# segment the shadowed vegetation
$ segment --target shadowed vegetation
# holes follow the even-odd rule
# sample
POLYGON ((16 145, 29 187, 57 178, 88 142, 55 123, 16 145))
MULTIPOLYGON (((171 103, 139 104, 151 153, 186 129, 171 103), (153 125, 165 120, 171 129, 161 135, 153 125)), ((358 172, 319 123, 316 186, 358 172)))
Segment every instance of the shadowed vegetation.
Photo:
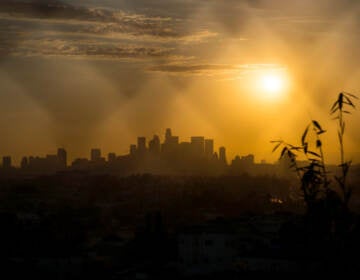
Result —
POLYGON ((275 145, 273 151, 274 152, 280 149, 280 159, 288 161, 292 170, 296 173, 300 183, 300 187, 307 210, 306 214, 308 226, 313 235, 318 235, 319 238, 342 239, 350 233, 353 223, 352 215, 348 207, 352 192, 352 187, 348 184, 347 179, 352 162, 346 159, 344 143, 345 125, 345 115, 350 113, 356 108, 354 102, 358 99, 355 95, 344 92, 340 92, 330 111, 330 115, 335 115, 334 120, 338 121, 338 136, 340 160, 338 166, 340 170, 339 175, 328 172, 326 165, 323 147, 322 135, 326 132, 317 120, 312 120, 302 133, 300 145, 294 145, 281 140, 272 141, 275 145), (303 156, 306 158, 306 164, 299 165, 298 157, 303 156))

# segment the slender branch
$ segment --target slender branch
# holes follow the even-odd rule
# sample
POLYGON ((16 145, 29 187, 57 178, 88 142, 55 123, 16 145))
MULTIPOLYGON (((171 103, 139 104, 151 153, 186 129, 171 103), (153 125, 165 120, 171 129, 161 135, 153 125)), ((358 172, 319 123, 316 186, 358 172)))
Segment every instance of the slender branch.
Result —
MULTIPOLYGON (((326 191, 328 191, 328 187, 330 183, 330 181, 328 180, 326 167, 325 162, 325 156, 323 150, 322 143, 319 147, 320 155, 321 159, 322 173, 324 181, 324 187, 326 191)), ((319 134, 316 134, 317 140, 318 142, 319 140, 321 144, 321 140, 319 134)))

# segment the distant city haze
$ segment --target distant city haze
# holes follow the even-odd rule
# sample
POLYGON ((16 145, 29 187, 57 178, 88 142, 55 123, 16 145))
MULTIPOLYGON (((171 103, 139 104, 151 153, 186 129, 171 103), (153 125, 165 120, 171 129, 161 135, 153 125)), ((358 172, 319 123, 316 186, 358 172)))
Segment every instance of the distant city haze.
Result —
MULTIPOLYGON (((55 0, 3 0, 0 5, 0 158, 11 156, 12 165, 20 166, 23 157, 56 155, 58 146, 66 150, 68 164, 77 158, 89 158, 91 148, 99 148, 105 157, 112 152, 119 156, 129 154, 129 144, 139 137, 146 137, 146 146, 155 134, 164 143, 166 128, 171 127, 179 137, 179 142, 191 142, 191 137, 202 135, 214 140, 214 151, 219 152, 219 147, 225 146, 228 160, 253 153, 256 162, 276 162, 278 154, 273 154, 271 140, 282 139, 294 144, 299 143, 305 127, 314 118, 328 131, 324 136, 325 161, 336 164, 339 160, 336 123, 329 114, 331 106, 340 90, 359 95, 360 83, 359 22, 360 2, 355 0, 286 1, 282 0, 238 1, 122 0, 61 1, 55 0)), ((346 158, 356 163, 360 162, 360 111, 346 116, 345 148, 346 158)))

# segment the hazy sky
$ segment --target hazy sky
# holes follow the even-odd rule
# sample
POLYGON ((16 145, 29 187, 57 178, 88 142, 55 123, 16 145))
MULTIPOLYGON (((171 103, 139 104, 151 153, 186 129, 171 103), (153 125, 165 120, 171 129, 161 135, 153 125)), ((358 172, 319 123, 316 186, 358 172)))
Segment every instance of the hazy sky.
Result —
MULTIPOLYGON (((0 155, 12 155, 17 163, 23 155, 54 153, 59 146, 66 147, 71 157, 88 156, 90 147, 101 147, 104 153, 114 151, 120 154, 127 153, 129 144, 136 142, 136 136, 163 135, 168 126, 184 141, 194 134, 216 139, 214 145, 227 147, 229 157, 254 153, 258 162, 262 159, 274 161, 269 140, 281 138, 298 143, 303 130, 312 118, 317 119, 328 131, 325 141, 329 161, 337 160, 336 127, 328 112, 339 90, 360 93, 360 1, 356 0, 154 0, 82 0, 77 1, 25 0, 12 1, 1 0, 0 7, 0 155), (281 73, 287 84, 280 97, 272 98, 258 88, 258 74, 269 72, 281 73)), ((360 161, 360 112, 355 112, 348 120, 346 144, 349 158, 360 161)))

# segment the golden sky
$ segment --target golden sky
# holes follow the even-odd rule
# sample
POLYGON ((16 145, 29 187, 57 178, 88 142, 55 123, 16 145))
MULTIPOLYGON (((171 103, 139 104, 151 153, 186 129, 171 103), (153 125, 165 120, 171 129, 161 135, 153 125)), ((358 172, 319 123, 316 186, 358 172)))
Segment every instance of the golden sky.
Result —
MULTIPOLYGON (((254 153, 257 161, 264 159, 271 162, 275 160, 270 140, 281 138, 294 143, 300 142, 301 135, 310 119, 317 119, 328 132, 324 140, 328 161, 337 161, 336 125, 329 115, 331 104, 341 90, 359 94, 360 84, 360 32, 360 2, 356 0, 236 0, 85 0, 81 1, 21 0, 3 0, 0 5, 0 155, 12 155, 17 162, 25 155, 43 155, 54 152, 59 145, 67 149, 71 158, 88 156, 91 147, 100 147, 105 154, 111 151, 121 154, 127 153, 129 144, 136 142, 136 136, 163 135, 168 126, 183 141, 188 141, 190 136, 201 135, 215 139, 215 147, 226 146, 229 157, 254 153)), ((360 162, 360 112, 348 117, 346 140, 347 156, 360 162)))

